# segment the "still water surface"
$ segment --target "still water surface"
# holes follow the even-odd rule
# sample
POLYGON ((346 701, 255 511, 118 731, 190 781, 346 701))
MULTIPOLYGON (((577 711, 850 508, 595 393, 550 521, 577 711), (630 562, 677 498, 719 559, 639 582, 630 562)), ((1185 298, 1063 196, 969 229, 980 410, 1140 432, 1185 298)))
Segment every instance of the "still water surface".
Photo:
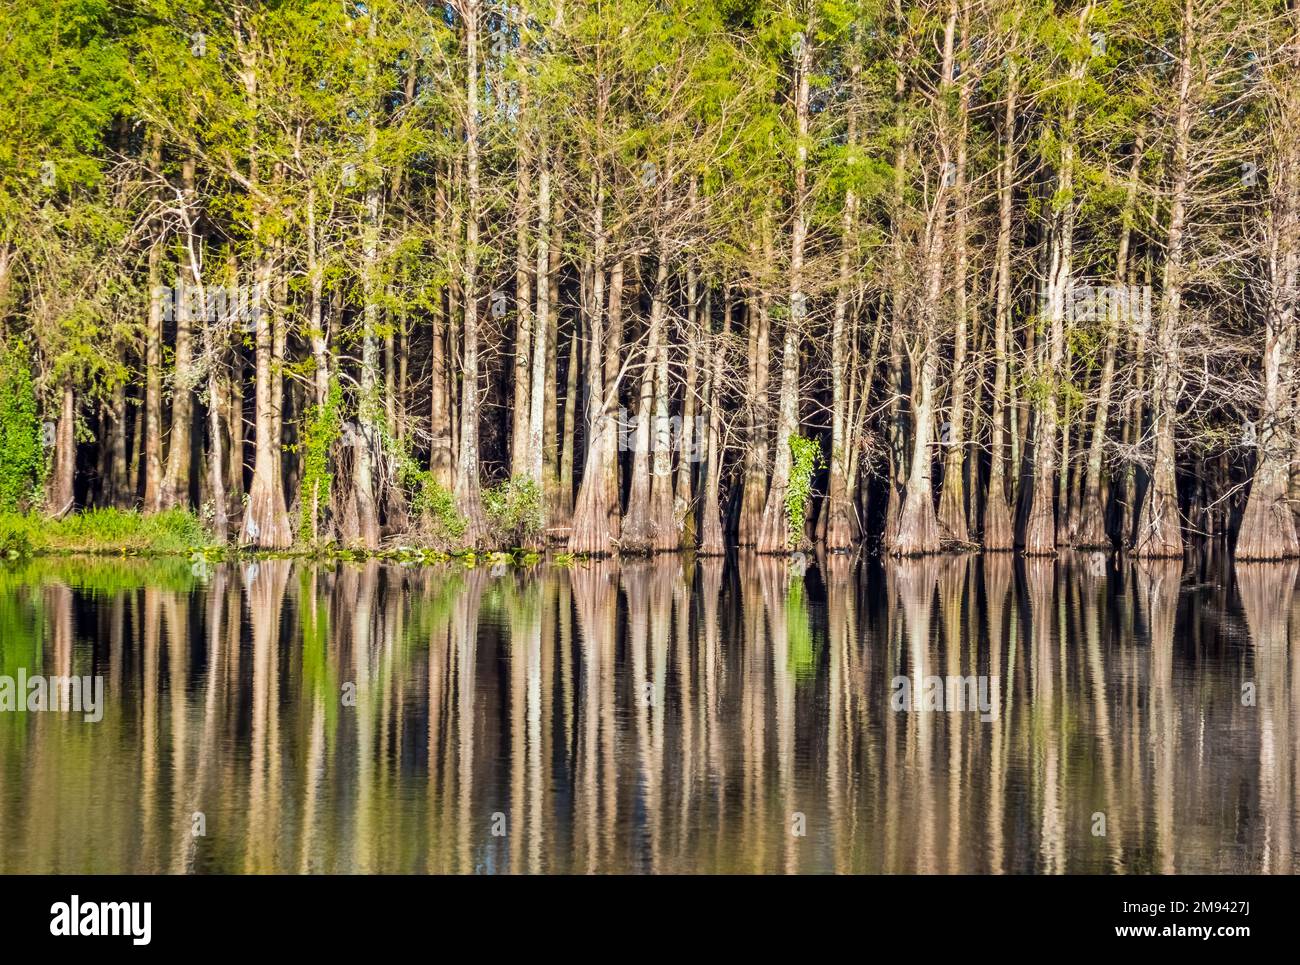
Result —
POLYGON ((0 872, 1291 872, 1300 846, 1300 607, 1296 564, 1237 565, 1215 560, 1134 565, 1097 554, 1042 561, 969 556, 898 562, 818 559, 801 572, 782 559, 665 559, 506 571, 267 561, 196 567, 187 562, 51 559, 0 568, 0 674, 103 675, 103 720, 87 724, 78 713, 0 712, 0 872))

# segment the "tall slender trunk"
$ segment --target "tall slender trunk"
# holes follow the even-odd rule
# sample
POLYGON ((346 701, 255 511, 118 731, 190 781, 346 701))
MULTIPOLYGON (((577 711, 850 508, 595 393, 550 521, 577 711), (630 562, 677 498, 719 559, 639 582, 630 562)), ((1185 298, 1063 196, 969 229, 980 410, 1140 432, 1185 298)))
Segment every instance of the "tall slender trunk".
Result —
MULTIPOLYGON (((253 293, 250 300, 255 321, 255 463, 240 535, 240 543, 266 549, 284 549, 293 542, 282 486, 280 446, 276 428, 278 400, 274 398, 276 375, 274 368, 275 343, 281 321, 274 305, 271 283, 272 265, 263 235, 263 201, 254 201, 250 232, 256 243, 253 293)), ((255 35, 245 46, 242 22, 236 16, 235 35, 247 105, 251 117, 258 117, 259 103, 255 35)), ((256 124, 249 124, 248 139, 250 193, 256 198, 259 193, 260 154, 256 124)))
MULTIPOLYGON (((1287 383, 1293 381, 1297 315, 1300 310, 1300 140, 1300 91, 1294 83, 1278 86, 1276 94, 1277 133, 1270 168, 1271 217, 1267 220, 1266 251, 1268 289, 1265 311, 1265 337, 1263 353, 1264 394, 1258 422, 1256 466, 1239 531, 1235 552, 1237 560, 1276 559, 1300 555, 1294 512, 1288 500, 1292 449, 1293 400, 1287 383)), ((1287 59, 1293 79, 1300 75, 1300 7, 1293 6, 1293 23, 1287 59)))
POLYGON ((953 242, 957 254, 953 285, 956 300, 951 395, 946 436, 941 441, 945 447, 944 470, 938 512, 941 535, 943 539, 965 545, 969 539, 963 467, 966 460, 966 431, 968 346, 969 328, 967 280, 970 259, 968 247, 968 212, 969 198, 967 167, 970 104, 973 74, 967 63, 970 50, 970 3, 963 3, 961 18, 962 35, 959 60, 962 81, 958 101, 959 123, 955 179, 955 218, 953 242))
POLYGON ((1162 558, 1181 557, 1183 546, 1175 470, 1175 425, 1179 388, 1177 330, 1180 312, 1190 171, 1189 152, 1193 118, 1191 96, 1193 61, 1196 45, 1192 0, 1184 0, 1177 85, 1178 95, 1172 156, 1172 178, 1170 194, 1170 223, 1166 239, 1165 258, 1152 373, 1153 425, 1154 447, 1151 477, 1139 516, 1134 552, 1139 558, 1162 558))
MULTIPOLYGON (((850 464, 853 458, 850 442, 851 393, 846 383, 852 375, 847 370, 850 345, 855 341, 849 334, 852 267, 857 197, 853 187, 846 189, 841 216, 841 232, 839 270, 832 326, 832 352, 831 379, 832 387, 830 476, 824 515, 825 523, 824 540, 827 551, 836 552, 851 549, 855 537, 850 492, 850 464)), ((849 89, 857 93, 861 69, 856 42, 851 39, 849 89)), ((846 139, 850 151, 857 145, 856 114, 850 114, 846 139)))
MULTIPOLYGON (((666 243, 662 238, 659 243, 655 285, 652 296, 646 348, 641 373, 628 506, 622 522, 621 550, 628 553, 647 553, 659 548, 658 532, 671 521, 671 494, 669 490, 666 517, 658 514, 663 508, 663 487, 657 475, 661 467, 659 429, 667 430, 666 400, 659 384, 663 356, 662 375, 667 375, 665 325, 668 269, 666 243), (661 424, 659 408, 661 400, 664 408, 661 424)), ((671 477, 665 481, 671 485, 671 477)))
POLYGON ((455 477, 455 493, 457 508, 466 523, 464 539, 469 546, 479 547, 489 534, 480 499, 479 459, 479 361, 477 275, 480 215, 482 205, 479 169, 478 98, 478 23, 481 0, 464 0, 466 60, 466 99, 465 122, 466 159, 466 215, 462 281, 464 306, 462 358, 463 383, 460 418, 460 445, 455 477))
MULTIPOLYGON (((548 336, 551 325, 550 312, 550 270, 551 175, 545 141, 537 157, 538 177, 537 206, 537 246, 535 260, 536 284, 536 314, 531 363, 531 382, 528 395, 527 416, 527 454, 526 474, 540 486, 543 481, 543 435, 544 431, 548 361, 548 336)), ((549 510, 552 504, 548 499, 545 503, 549 510)))
POLYGON ((181 196, 186 226, 181 270, 184 281, 178 288, 172 396, 172 412, 167 463, 160 496, 163 508, 189 505, 192 450, 193 393, 199 376, 193 360, 193 306, 198 306, 201 321, 206 311, 206 300, 195 262, 195 247, 199 242, 193 232, 196 160, 188 156, 182 163, 182 187, 181 196), (189 291, 198 291, 199 297, 193 300, 185 294, 189 291))
POLYGON ((750 290, 746 302, 746 320, 748 335, 748 367, 746 393, 747 403, 747 442, 739 517, 737 525, 737 541, 739 546, 752 546, 757 540, 766 493, 770 435, 768 394, 769 388, 770 324, 767 296, 756 291, 762 280, 754 279, 755 288, 750 290))
POLYGON ((70 382, 65 382, 59 390, 59 413, 55 428, 54 449, 50 475, 46 489, 46 515, 57 519, 68 513, 74 507, 74 483, 76 458, 75 423, 76 417, 74 392, 70 382))
POLYGON ((804 532, 789 532, 786 499, 793 466, 791 440, 799 427, 799 351, 807 308, 807 298, 804 289, 804 261, 809 212, 808 177, 810 76, 812 72, 815 25, 810 17, 799 46, 795 82, 795 132, 796 136, 789 278, 789 307, 783 339, 780 392, 778 406, 774 463, 756 546, 762 553, 782 553, 803 547, 806 541, 804 532))
POLYGON ((694 546, 696 539, 696 511, 694 487, 694 472, 700 456, 699 449, 704 440, 696 438, 695 430, 699 360, 700 332, 708 329, 707 316, 710 310, 710 293, 706 287, 703 297, 703 305, 699 304, 699 284, 696 271, 693 266, 688 272, 686 322, 687 356, 683 382, 681 425, 677 441, 678 454, 672 513, 680 546, 687 548, 694 546))
MULTIPOLYGON (((151 297, 145 339, 145 383, 143 460, 144 484, 143 507, 145 512, 157 512, 162 506, 163 462, 162 435, 163 429, 162 390, 163 308, 159 295, 162 278, 163 230, 160 226, 157 236, 153 240, 148 253, 148 274, 151 297)), ((149 165, 152 171, 160 172, 162 161, 162 141, 160 132, 156 130, 150 133, 149 149, 149 165)), ((171 304, 176 304, 173 296, 171 304)))
MULTIPOLYGON (((545 342, 547 321, 539 314, 536 323, 538 345, 534 345, 531 231, 532 162, 528 145, 534 133, 528 125, 520 122, 516 140, 515 263, 515 304, 516 312, 511 449, 511 475, 531 478, 541 485, 540 446, 540 422, 537 423, 538 436, 536 449, 532 445, 534 422, 534 393, 538 388, 538 371, 545 372, 545 342)), ((522 117, 527 108, 527 85, 521 82, 519 89, 519 110, 522 117)), ((544 158, 538 158, 539 180, 546 178, 544 158)), ((537 281, 539 288, 544 284, 544 275, 538 274, 537 281)), ((539 182, 538 211, 543 204, 539 182)))
MULTIPOLYGON (((730 336, 733 307, 729 288, 724 303, 721 335, 708 337, 706 343, 709 347, 709 370, 706 396, 708 408, 707 437, 705 444, 705 464, 703 468, 703 490, 700 507, 700 537, 698 551, 701 555, 722 555, 725 551, 725 540, 719 500, 722 456, 722 382, 726 345, 730 336)), ((705 331, 711 330, 711 321, 707 312, 702 320, 705 331)))
POLYGON ((1105 347, 1099 382, 1097 403, 1094 410, 1085 477, 1081 499, 1079 524, 1074 536, 1074 544, 1081 548, 1104 548, 1111 545, 1107 533, 1105 508, 1101 491, 1104 445, 1114 381, 1114 375, 1121 322, 1130 330, 1140 306, 1133 305, 1134 287, 1128 284, 1128 262, 1144 138, 1140 131, 1134 143, 1134 151, 1121 219, 1121 232, 1116 263, 1115 284, 1122 297, 1107 299, 1105 347))
POLYGON ((1003 122, 1003 151, 999 172, 999 225, 997 239, 994 350, 994 375, 990 413, 990 468, 981 539, 986 550, 1007 550, 1012 548, 1014 538, 1006 481, 1007 454, 1004 439, 1008 410, 1009 337, 1011 306, 1011 263, 1012 209, 1017 161, 1016 132, 1020 65, 1013 55, 1008 62, 1006 101, 1003 122))
MULTIPOLYGON (((931 442, 934 426, 939 354, 939 321, 948 210, 954 186, 941 179, 923 241, 922 290, 917 311, 917 330, 909 349, 912 377, 912 435, 911 455, 905 491, 898 517, 897 531, 888 548, 894 556, 913 556, 937 552, 940 548, 940 530, 933 499, 931 442)), ((949 9, 943 44, 941 99, 950 90, 953 82, 954 45, 958 11, 955 2, 949 9)), ((940 143, 939 160, 944 162, 949 155, 947 144, 940 143)))

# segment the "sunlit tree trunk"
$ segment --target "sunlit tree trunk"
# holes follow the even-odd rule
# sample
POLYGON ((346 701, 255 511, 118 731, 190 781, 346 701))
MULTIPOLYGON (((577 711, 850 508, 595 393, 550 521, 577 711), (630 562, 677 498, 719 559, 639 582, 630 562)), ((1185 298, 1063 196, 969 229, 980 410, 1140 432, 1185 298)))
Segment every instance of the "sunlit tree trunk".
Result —
POLYGON ((460 10, 465 26, 466 78, 466 104, 464 122, 466 149, 466 209, 462 283, 464 304, 462 357, 463 385, 461 400, 459 454, 455 475, 455 493, 457 508, 466 523, 464 541, 470 546, 479 546, 488 534, 480 498, 479 459, 479 337, 477 280, 479 229, 482 203, 479 175, 478 92, 478 22, 481 6, 480 0, 462 0, 460 10))

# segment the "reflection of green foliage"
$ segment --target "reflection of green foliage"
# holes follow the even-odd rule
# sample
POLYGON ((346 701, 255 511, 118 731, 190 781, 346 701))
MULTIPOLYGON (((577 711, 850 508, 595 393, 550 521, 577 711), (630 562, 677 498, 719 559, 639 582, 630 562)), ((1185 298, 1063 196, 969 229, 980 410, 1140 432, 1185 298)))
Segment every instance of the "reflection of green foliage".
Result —
MULTIPOLYGON (((0 347, 0 512, 9 513, 26 510, 37 502, 45 466, 42 448, 42 431, 30 364, 32 347, 22 342, 10 342, 0 347)), ((0 552, 7 548, 0 541, 0 552)))
POLYGON ((818 440, 792 434, 789 441, 792 457, 792 467, 785 497, 785 505, 787 517, 787 544, 793 546, 799 541, 802 535, 812 492, 812 478, 816 469, 825 464, 818 440))
POLYGON ((195 587, 196 579, 189 559, 181 556, 167 556, 153 559, 116 557, 93 555, 53 555, 25 559, 0 565, 0 595, 26 587, 55 583, 98 597, 109 597, 147 585, 171 592, 189 592, 195 587))
POLYGON ((804 593, 804 583, 802 579, 793 579, 787 595, 786 609, 788 653, 790 670, 797 680, 811 678, 816 672, 816 651, 804 593))
POLYGON ((335 696, 339 692, 329 655, 329 625, 328 608, 316 593, 315 572, 312 568, 304 566, 300 571, 303 681, 304 692, 310 696, 323 695, 326 720, 326 733, 333 739, 337 724, 339 701, 335 696))

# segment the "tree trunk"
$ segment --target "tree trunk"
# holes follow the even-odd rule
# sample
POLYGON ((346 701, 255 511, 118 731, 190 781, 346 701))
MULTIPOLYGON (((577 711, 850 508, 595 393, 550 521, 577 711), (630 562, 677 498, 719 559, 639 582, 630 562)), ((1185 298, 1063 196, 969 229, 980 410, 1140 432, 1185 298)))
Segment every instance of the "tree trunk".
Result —
MULTIPOLYGON (((721 475, 722 447, 721 433, 722 427, 722 380, 726 346, 731 330, 732 303, 729 289, 724 305, 722 330, 720 336, 709 338, 710 352, 708 383, 706 391, 708 410, 707 436, 703 474, 703 490, 700 507, 700 538, 698 552, 706 556, 722 555, 725 551, 725 540, 719 498, 721 475)), ((705 329, 711 329, 711 320, 706 312, 703 322, 705 329)))
MULTIPOLYGON (((1267 224, 1267 257, 1269 290, 1265 310, 1265 338, 1263 355, 1264 395, 1258 423, 1256 464, 1234 554, 1238 560, 1267 560, 1300 556, 1300 546, 1293 510, 1288 500, 1292 449, 1291 427, 1295 414, 1287 384, 1294 376, 1294 355, 1300 279, 1300 134, 1300 92, 1293 86, 1278 91, 1279 113, 1288 124, 1279 134, 1270 179, 1272 215, 1267 224)), ((1300 25, 1290 41, 1292 66, 1300 72, 1300 25)), ((1293 15, 1300 24, 1300 9, 1293 15)))
POLYGON ((61 518, 74 507, 74 483, 76 456, 75 425, 76 418, 74 393, 71 384, 65 383, 60 391, 60 409, 55 428, 54 451, 46 495, 46 515, 56 519, 61 518))
MULTIPOLYGON (((145 339, 145 356, 146 374, 145 383, 143 463, 144 479, 143 510, 148 513, 157 512, 162 506, 163 463, 162 444, 162 363, 164 306, 160 298, 168 298, 168 304, 174 306, 177 300, 169 288, 162 296, 162 260, 164 231, 161 226, 148 252, 148 274, 151 297, 145 339)), ((151 171, 161 172, 162 155, 161 134, 155 130, 150 134, 149 163, 151 171)))
POLYGON ((457 509, 466 522, 464 542, 471 547, 481 548, 489 534, 480 499, 479 459, 479 368, 477 270, 481 204, 479 174, 478 114, 478 22, 481 0, 466 0, 464 7, 467 64, 465 121, 467 209, 465 231, 463 282, 464 316, 462 359, 463 380, 460 427, 460 445, 455 477, 455 494, 457 509))
POLYGON ((1006 452, 1004 436, 1008 414, 1014 419, 1014 410, 1007 407, 1011 297, 1011 261, 1012 209, 1017 155, 1016 138, 1019 68, 1017 59, 1012 55, 1008 64, 1008 85, 1004 115, 1003 153, 999 171, 999 226, 997 238, 994 350, 994 375, 990 415, 990 470, 983 522, 982 539, 984 549, 998 551, 1011 549, 1014 541, 1010 507, 1006 485, 1006 452))
POLYGON ((193 230, 196 160, 188 156, 182 164, 182 196, 187 227, 182 265, 183 284, 178 285, 172 397, 172 414, 167 462, 161 495, 162 508, 189 505, 192 456, 192 442, 193 394, 198 378, 193 359, 193 306, 198 306, 198 315, 201 320, 206 314, 206 299, 194 260, 195 234, 193 230), (188 292, 197 292, 198 299, 190 299, 188 292))
POLYGON ((783 340, 781 381, 777 422, 775 458, 756 546, 760 553, 783 553, 804 547, 806 540, 804 532, 789 532, 786 499, 792 468, 791 440, 799 426, 799 352, 807 306, 803 273, 808 220, 809 90, 813 66, 814 24, 810 18, 798 49, 795 100, 796 141, 794 175, 793 220, 791 231, 789 310, 783 340))
POLYGON ((1155 440, 1151 478, 1139 517, 1134 553, 1140 558, 1181 558, 1183 547, 1175 472, 1175 425, 1179 387, 1177 352, 1177 327, 1180 313, 1189 177, 1189 152, 1192 122, 1191 88, 1194 39, 1191 1, 1187 0, 1184 9, 1178 73, 1178 103, 1172 161, 1173 179, 1170 195, 1170 223, 1167 238, 1153 371, 1153 434, 1155 440))
POLYGON ((1079 524, 1074 536, 1075 546, 1086 549, 1107 548, 1111 544, 1107 533, 1105 508, 1101 491, 1103 451, 1114 379, 1114 373, 1121 322, 1130 331, 1140 309, 1133 305, 1134 286, 1129 281, 1128 261, 1132 227, 1144 140, 1139 132, 1134 145, 1134 152, 1122 216, 1121 235, 1117 257, 1115 282, 1124 294, 1120 299, 1109 299, 1106 317, 1106 339, 1096 407, 1093 413, 1092 433, 1087 458, 1087 467, 1081 500, 1079 524))

